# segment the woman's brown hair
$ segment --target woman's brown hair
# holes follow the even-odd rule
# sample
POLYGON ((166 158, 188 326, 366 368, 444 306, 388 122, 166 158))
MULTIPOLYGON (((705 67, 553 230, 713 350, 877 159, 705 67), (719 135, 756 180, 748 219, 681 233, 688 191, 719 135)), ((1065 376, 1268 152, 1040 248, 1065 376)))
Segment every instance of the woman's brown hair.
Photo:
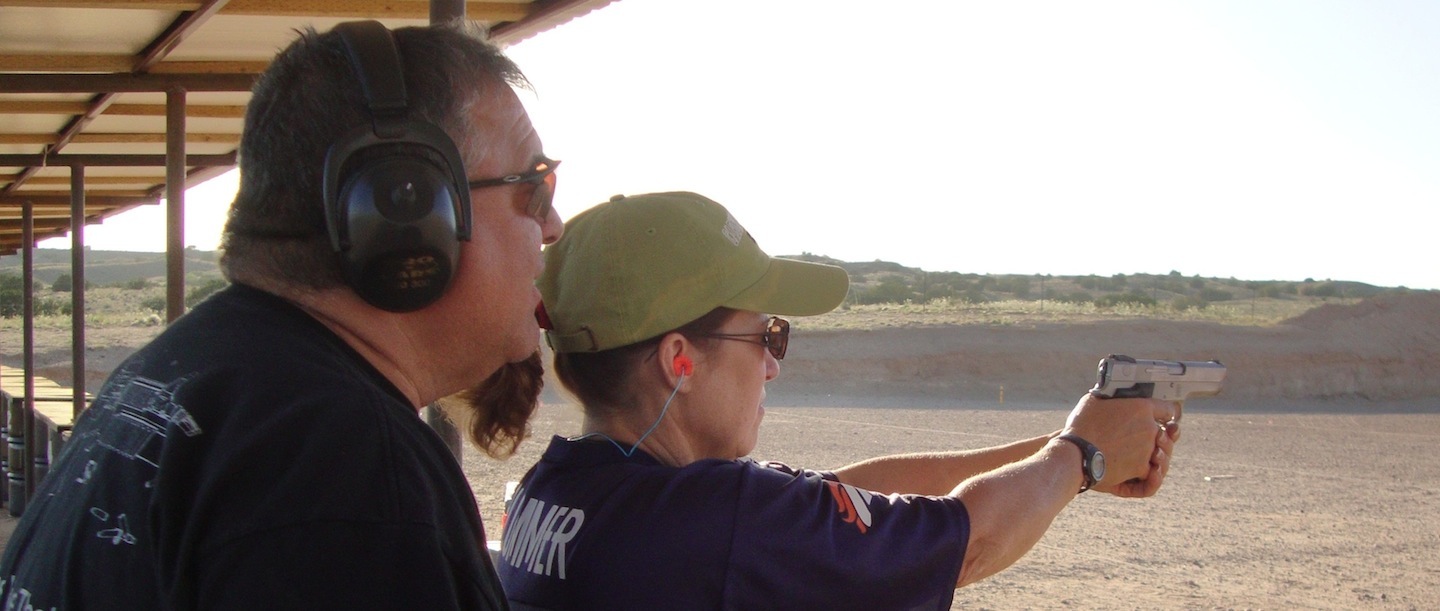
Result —
POLYGON ((691 341, 704 345, 710 342, 706 335, 716 332, 738 311, 724 307, 715 309, 703 316, 677 329, 634 344, 597 352, 565 352, 556 354, 554 360, 555 372, 562 385, 579 399, 587 414, 598 415, 636 403, 629 380, 639 363, 654 356, 663 337, 669 333, 679 333, 691 341))

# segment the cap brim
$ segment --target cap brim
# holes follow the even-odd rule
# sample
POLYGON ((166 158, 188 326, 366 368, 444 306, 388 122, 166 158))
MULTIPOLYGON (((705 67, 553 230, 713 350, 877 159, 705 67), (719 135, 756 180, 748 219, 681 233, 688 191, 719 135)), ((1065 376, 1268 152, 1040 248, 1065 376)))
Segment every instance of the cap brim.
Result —
POLYGON ((834 266, 775 257, 771 257, 769 269, 755 283, 721 305, 734 309, 789 316, 805 316, 822 314, 833 310, 843 302, 848 292, 848 276, 844 269, 834 266))

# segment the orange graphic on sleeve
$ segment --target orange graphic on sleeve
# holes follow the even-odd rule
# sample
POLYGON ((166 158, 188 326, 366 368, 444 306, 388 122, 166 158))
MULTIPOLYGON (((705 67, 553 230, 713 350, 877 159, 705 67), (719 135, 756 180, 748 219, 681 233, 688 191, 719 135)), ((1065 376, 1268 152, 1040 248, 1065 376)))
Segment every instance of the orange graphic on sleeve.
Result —
POLYGON ((865 534, 872 524, 872 516, 868 504, 873 495, 869 492, 849 485, 831 481, 824 481, 836 503, 838 513, 842 514, 844 522, 855 524, 861 534, 865 534))

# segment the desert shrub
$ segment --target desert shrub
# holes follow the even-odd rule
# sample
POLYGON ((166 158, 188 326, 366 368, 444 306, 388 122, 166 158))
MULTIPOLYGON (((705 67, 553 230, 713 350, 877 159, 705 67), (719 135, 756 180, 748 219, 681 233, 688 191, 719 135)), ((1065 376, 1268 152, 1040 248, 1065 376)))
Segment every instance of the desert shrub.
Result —
POLYGON ((1148 296, 1132 292, 1108 295, 1099 298, 1095 300, 1095 305, 1102 308, 1112 308, 1120 304, 1152 307, 1156 305, 1156 300, 1148 296))
POLYGON ((61 273, 51 286, 52 290, 56 292, 70 292, 72 288, 73 280, 72 276, 67 273, 61 273))
POLYGON ((145 309, 160 313, 164 313, 167 308, 167 300, 165 295, 159 295, 155 296, 149 297, 142 301, 141 306, 145 309))
POLYGON ((145 278, 136 278, 122 284, 122 288, 129 290, 143 290, 148 288, 152 285, 149 280, 145 278))
POLYGON ((221 278, 213 278, 201 284, 190 289, 187 293, 185 302, 186 308, 192 308, 207 297, 230 285, 227 281, 221 278))
POLYGON ((23 296, 24 292, 23 281, 20 276, 9 273, 0 274, 0 316, 11 318, 21 315, 23 311, 23 296))
POLYGON ((976 304, 988 302, 989 300, 979 286, 974 286, 964 291, 960 296, 960 301, 965 303, 976 304))
POLYGON ((1092 275, 1077 278, 1076 282, 1083 289, 1094 291, 1115 291, 1122 290, 1126 287, 1128 280, 1124 274, 1117 274, 1110 278, 1104 278, 1092 275))
POLYGON ((1090 303, 1096 300, 1091 293, 1082 290, 1079 290, 1057 296, 1054 300, 1058 302, 1077 304, 1090 303))
POLYGON ((1174 299, 1170 304, 1171 308, 1178 312, 1184 312, 1192 309, 1199 310, 1204 310, 1210 303, 1202 298, 1196 297, 1184 296, 1174 299))
POLYGON ((930 285, 925 288, 923 300, 927 302, 942 299, 947 299, 955 295, 955 290, 947 284, 939 284, 937 285, 930 285))
POLYGON ((56 299, 36 299, 33 304, 35 315, 40 316, 55 316, 65 314, 70 310, 68 301, 56 299))
POLYGON ((1018 298, 1023 298, 1028 296, 1030 292, 1030 278, 1023 276, 1007 276, 997 280, 994 284, 994 290, 1013 294, 1018 298))
POLYGON ((1288 284, 1266 283, 1255 288, 1255 293, 1257 297, 1266 298, 1278 298, 1284 295, 1291 295, 1295 294, 1294 285, 1288 284))
POLYGON ((1210 302, 1225 301, 1229 301, 1233 299, 1233 293, 1221 289, 1211 288, 1206 288, 1201 290, 1199 298, 1203 301, 1210 302))
POLYGON ((974 282, 971 280, 958 275, 954 275, 943 279, 943 284, 949 287, 953 293, 962 293, 974 286, 974 282))
POLYGON ((856 297, 857 303, 864 304, 893 303, 904 303, 915 299, 916 295, 902 279, 896 276, 887 276, 874 286, 857 292, 856 297))
POLYGON ((1324 298, 1340 296, 1340 291, 1334 282, 1311 283, 1306 284, 1301 290, 1304 295, 1324 298))

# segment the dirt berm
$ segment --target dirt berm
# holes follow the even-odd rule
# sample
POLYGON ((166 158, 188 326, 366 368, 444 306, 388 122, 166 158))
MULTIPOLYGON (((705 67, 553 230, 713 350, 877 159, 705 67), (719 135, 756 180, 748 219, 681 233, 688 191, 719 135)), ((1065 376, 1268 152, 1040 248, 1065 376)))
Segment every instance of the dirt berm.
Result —
POLYGON ((1229 368, 1226 386, 1218 400, 1239 405, 1337 400, 1400 401, 1440 397, 1440 292, 1407 292, 1379 296, 1351 305, 1325 305, 1272 327, 1249 327, 1181 321, 1140 320, 1038 325, 1030 327, 965 325, 878 329, 861 331, 797 331, 779 377, 768 386, 772 405, 800 401, 824 405, 826 397, 866 398, 871 403, 889 397, 912 404, 916 400, 997 402, 1003 392, 1006 402, 1071 400, 1094 384, 1097 362, 1108 353, 1167 360, 1219 360, 1229 368))

